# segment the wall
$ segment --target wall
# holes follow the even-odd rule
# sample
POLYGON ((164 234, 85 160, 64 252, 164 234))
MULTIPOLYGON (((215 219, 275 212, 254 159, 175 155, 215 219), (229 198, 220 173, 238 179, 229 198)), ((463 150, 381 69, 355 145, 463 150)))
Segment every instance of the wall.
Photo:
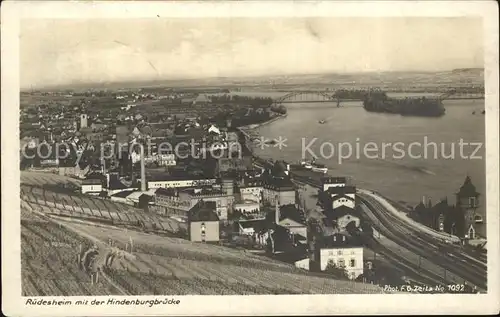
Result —
POLYGON ((155 195, 155 204, 159 206, 164 208, 163 211, 166 216, 187 216, 188 212, 192 206, 190 200, 181 199, 180 197, 174 196, 159 195, 155 195))
POLYGON ((347 224, 351 222, 351 221, 355 221, 356 225, 356 227, 359 227, 360 225, 360 219, 357 217, 350 215, 347 214, 337 219, 337 224, 339 228, 339 229, 343 230, 346 228, 347 224))
POLYGON ((325 191, 329 189, 327 188, 334 187, 345 187, 345 183, 335 183, 333 184, 323 184, 323 191, 325 191))
POLYGON ((309 265, 310 259, 308 258, 306 258, 295 262, 295 267, 307 270, 309 270, 309 265))
POLYGON ((288 191, 276 191, 271 189, 265 188, 263 190, 263 195, 264 201, 268 202, 271 206, 275 206, 277 202, 276 201, 276 195, 278 195, 279 203, 280 207, 282 205, 295 204, 295 199, 296 199, 294 190, 288 191))
POLYGON ((233 210, 238 210, 242 212, 243 213, 249 213, 255 211, 259 212, 260 210, 260 204, 256 202, 251 202, 247 203, 242 203, 234 204, 233 206, 233 210))
POLYGON ((329 261, 333 261, 337 265, 341 265, 339 260, 343 260, 350 279, 354 279, 363 273, 363 247, 357 248, 336 248, 320 249, 320 266, 322 271, 325 270, 329 261), (351 266, 351 260, 354 260, 354 266, 351 266))
POLYGON ((188 187, 193 187, 203 185, 211 185, 215 184, 216 180, 217 179, 199 179, 197 180, 179 180, 157 181, 148 181, 148 188, 150 189, 159 188, 163 188, 188 187))
POLYGON ((90 192, 101 192, 102 190, 102 185, 100 184, 93 184, 91 185, 83 185, 81 186, 81 190, 82 194, 84 194, 90 192))
POLYGON ((216 212, 220 220, 226 220, 232 210, 232 206, 234 202, 234 196, 229 196, 225 195, 221 196, 208 196, 201 195, 199 196, 191 196, 191 206, 195 205, 202 199, 208 202, 216 202, 216 212))
MULTIPOLYGON (((212 221, 210 222, 204 222, 205 226, 205 242, 215 241, 219 241, 220 238, 219 233, 219 222, 212 221)), ((194 222, 190 224, 190 241, 197 242, 202 242, 202 237, 201 232, 202 222, 194 222)))
POLYGON ((240 188, 241 199, 244 200, 249 200, 258 202, 260 205, 262 198, 263 187, 247 187, 245 188, 240 188))

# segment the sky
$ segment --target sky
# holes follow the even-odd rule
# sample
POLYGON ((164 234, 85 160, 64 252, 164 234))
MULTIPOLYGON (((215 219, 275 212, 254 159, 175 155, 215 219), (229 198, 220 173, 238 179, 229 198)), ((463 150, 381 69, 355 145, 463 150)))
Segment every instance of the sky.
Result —
POLYGON ((483 67, 483 55, 482 22, 480 18, 433 18, 429 17, 415 18, 354 18, 331 17, 327 18, 217 18, 93 19, 72 20, 54 19, 50 20, 32 19, 22 21, 20 28, 20 88, 41 88, 52 85, 66 85, 74 83, 88 83, 216 77, 235 77, 300 74, 370 72, 377 71, 440 71, 458 68, 483 67))

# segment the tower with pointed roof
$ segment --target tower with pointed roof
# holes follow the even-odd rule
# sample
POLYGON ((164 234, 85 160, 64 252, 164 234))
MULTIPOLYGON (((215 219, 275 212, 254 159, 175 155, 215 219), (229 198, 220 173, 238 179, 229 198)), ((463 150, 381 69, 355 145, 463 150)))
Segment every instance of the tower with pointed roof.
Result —
POLYGON ((478 193, 469 176, 467 176, 463 184, 460 189, 456 194, 456 206, 463 210, 465 219, 465 233, 464 235, 466 239, 475 239, 475 233, 474 222, 476 213, 479 203, 479 199, 480 193, 478 193))

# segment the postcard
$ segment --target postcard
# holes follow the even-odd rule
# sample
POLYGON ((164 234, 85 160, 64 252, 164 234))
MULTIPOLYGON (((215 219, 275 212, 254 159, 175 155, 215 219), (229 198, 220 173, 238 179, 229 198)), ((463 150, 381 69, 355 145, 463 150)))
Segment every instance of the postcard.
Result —
POLYGON ((498 6, 488 1, 379 2, 321 1, 122 2, 116 1, 89 2, 7 1, 2 5, 2 311, 10 316, 225 315, 493 314, 499 311, 498 255, 499 243, 498 6))

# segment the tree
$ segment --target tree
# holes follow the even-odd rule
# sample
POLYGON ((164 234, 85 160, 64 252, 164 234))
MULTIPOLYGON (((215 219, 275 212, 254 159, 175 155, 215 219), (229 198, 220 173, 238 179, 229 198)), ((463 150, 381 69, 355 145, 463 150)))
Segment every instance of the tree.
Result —
POLYGON ((325 272, 334 276, 339 279, 344 280, 349 280, 348 273, 345 269, 345 268, 337 266, 333 261, 329 261, 325 269, 325 272))

